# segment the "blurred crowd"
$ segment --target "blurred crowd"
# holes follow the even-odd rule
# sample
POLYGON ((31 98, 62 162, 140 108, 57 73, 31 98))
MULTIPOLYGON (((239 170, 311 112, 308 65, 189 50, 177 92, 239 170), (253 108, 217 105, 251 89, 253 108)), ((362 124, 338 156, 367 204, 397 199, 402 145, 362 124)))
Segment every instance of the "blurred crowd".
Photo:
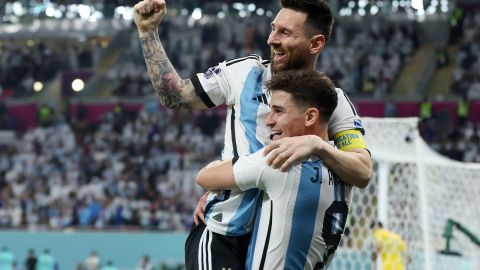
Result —
POLYGON ((474 123, 470 122, 465 123, 465 124, 452 127, 452 126, 445 123, 449 123, 448 116, 439 114, 441 115, 421 121, 419 126, 422 136, 433 149, 439 153, 445 156, 458 161, 480 163, 480 124, 475 125, 474 123))
MULTIPOLYGON (((339 88, 343 89, 352 96, 382 97, 390 93, 396 78, 404 64, 406 64, 419 44, 419 33, 414 21, 409 20, 394 23, 381 16, 361 19, 344 17, 338 19, 335 23, 332 36, 325 46, 316 67, 331 77, 339 88)), ((209 67, 217 65, 221 61, 239 57, 254 53, 261 55, 264 59, 269 59, 270 53, 267 43, 272 18, 264 16, 253 16, 248 19, 234 17, 227 20, 223 19, 213 18, 207 23, 193 23, 186 17, 167 17, 160 27, 160 36, 169 57, 181 77, 187 78, 193 76, 197 72, 205 72, 209 67)), ((131 33, 129 53, 125 54, 121 64, 114 66, 109 72, 107 76, 112 82, 119 82, 113 94, 120 96, 141 96, 150 94, 152 90, 142 53, 136 29, 132 27, 131 33)))
MULTIPOLYGON (((19 259, 18 254, 14 254, 7 246, 3 246, 0 251, 0 269, 5 270, 60 270, 65 269, 56 260, 54 256, 49 249, 44 249, 42 253, 37 255, 34 249, 29 249, 23 261, 19 259)), ((146 270, 184 270, 184 263, 162 262, 152 260, 148 254, 143 255, 138 261, 137 264, 126 268, 124 267, 120 268, 116 266, 113 260, 103 258, 98 254, 96 250, 92 250, 85 260, 76 265, 75 270, 117 270, 121 269, 146 270)))
POLYGON ((454 81, 452 86, 452 90, 459 95, 466 95, 471 100, 480 100, 480 74, 478 71, 480 68, 480 13, 467 13, 461 22, 461 35, 459 35, 460 39, 458 42, 458 52, 455 59, 456 63, 454 73, 454 81))
POLYGON ((16 41, 11 39, 9 40, 0 40, 0 99, 13 98, 15 99, 31 97, 34 93, 34 83, 38 81, 45 84, 53 80, 60 72, 76 71, 90 68, 98 63, 98 56, 101 49, 98 42, 93 40, 89 42, 75 42, 65 41, 52 43, 52 41, 46 42, 35 40, 16 41))
POLYGON ((458 100, 456 114, 453 118, 451 112, 444 110, 433 111, 431 101, 427 99, 423 100, 420 104, 420 113, 419 132, 426 142, 437 152, 445 156, 458 161, 480 163, 480 122, 474 123, 468 120, 469 112, 469 103, 468 99, 465 95, 462 99, 458 100))
POLYGON ((345 19, 345 23, 337 22, 333 31, 332 39, 326 44, 319 61, 319 70, 323 71, 333 79, 337 85, 352 96, 360 95, 380 98, 389 94, 398 75, 402 68, 408 61, 419 44, 419 33, 414 21, 393 22, 383 17, 373 17, 360 21, 356 18, 345 19))
POLYGON ((217 159, 223 145, 222 118, 214 111, 198 113, 193 122, 191 113, 160 110, 158 106, 147 106, 139 112, 128 111, 118 104, 113 112, 105 114, 98 123, 88 123, 79 115, 74 115, 68 119, 62 119, 61 114, 51 114, 50 118, 42 121, 40 126, 25 133, 19 146, 3 146, 0 150, 0 228, 25 227, 30 228, 43 227, 55 229, 74 227, 89 229, 117 228, 152 229, 163 231, 183 231, 191 225, 193 212, 203 191, 195 183, 196 174, 207 161, 217 159))

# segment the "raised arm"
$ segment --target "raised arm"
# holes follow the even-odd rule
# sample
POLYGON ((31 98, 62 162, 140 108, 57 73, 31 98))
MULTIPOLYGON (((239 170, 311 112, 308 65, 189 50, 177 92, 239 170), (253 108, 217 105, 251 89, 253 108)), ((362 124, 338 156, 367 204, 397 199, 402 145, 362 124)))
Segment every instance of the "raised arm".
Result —
POLYGON ((134 18, 139 34, 142 49, 150 79, 159 98, 161 103, 165 106, 172 109, 186 109, 193 108, 202 109, 207 107, 196 93, 193 85, 190 79, 181 79, 170 61, 160 40, 158 33, 158 27, 166 13, 166 5, 165 0, 145 0, 138 3, 134 6, 134 18))

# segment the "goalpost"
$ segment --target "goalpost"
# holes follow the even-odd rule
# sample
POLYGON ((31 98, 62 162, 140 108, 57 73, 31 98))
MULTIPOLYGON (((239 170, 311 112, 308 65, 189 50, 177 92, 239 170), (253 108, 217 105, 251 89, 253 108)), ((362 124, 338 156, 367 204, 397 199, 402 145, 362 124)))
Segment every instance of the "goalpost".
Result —
POLYGON ((372 179, 365 189, 355 189, 349 220, 347 224, 348 232, 343 238, 330 269, 375 269, 375 265, 371 258, 372 247, 370 223, 377 220, 382 222, 385 228, 400 235, 407 244, 407 255, 410 259, 406 265, 406 269, 430 270, 457 269, 467 270, 480 269, 480 248, 478 244, 480 236, 480 164, 471 164, 454 161, 437 154, 427 145, 418 132, 418 118, 363 118, 363 123, 367 133, 365 137, 372 155, 373 165, 372 179), (455 226, 460 229, 454 231, 455 226))

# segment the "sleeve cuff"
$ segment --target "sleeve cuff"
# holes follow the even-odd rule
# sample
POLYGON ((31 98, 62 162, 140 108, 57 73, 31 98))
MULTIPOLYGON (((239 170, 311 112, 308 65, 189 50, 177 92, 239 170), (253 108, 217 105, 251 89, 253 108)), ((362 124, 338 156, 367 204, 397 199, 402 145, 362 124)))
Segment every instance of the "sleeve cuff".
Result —
POLYGON ((212 101, 208 95, 204 90, 196 74, 191 79, 193 85, 195 90, 195 92, 209 109, 213 108, 216 106, 212 101))

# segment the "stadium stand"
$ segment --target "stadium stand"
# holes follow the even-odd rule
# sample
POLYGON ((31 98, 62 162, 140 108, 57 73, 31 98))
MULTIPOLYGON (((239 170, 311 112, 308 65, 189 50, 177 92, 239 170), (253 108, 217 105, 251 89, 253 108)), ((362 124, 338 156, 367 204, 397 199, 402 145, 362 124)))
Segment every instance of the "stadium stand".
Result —
MULTIPOLYGON (((131 10, 131 1, 120 0, 110 1, 101 0, 79 1, 51 0, 47 1, 1 1, 0 6, 0 163, 0 230, 106 231, 117 230, 136 231, 187 232, 192 221, 192 214, 203 191, 193 182, 198 170, 209 161, 218 158, 222 149, 225 112, 223 107, 203 113, 199 111, 179 112, 167 110, 158 104, 145 66, 136 29, 128 15, 131 10), (77 12, 63 12, 61 18, 47 16, 47 8, 81 4, 89 5, 91 14, 102 14, 95 23, 85 19, 77 12), (85 81, 85 89, 81 92, 72 91, 72 81, 79 78, 85 81), (33 91, 36 82, 44 84, 40 92, 33 91), (40 31, 30 31, 36 24, 40 31)), ((426 97, 432 103, 430 116, 419 120, 418 132, 433 150, 453 160, 480 163, 480 28, 479 4, 460 0, 455 10, 452 5, 447 13, 440 11, 440 3, 432 16, 436 20, 423 20, 410 8, 398 4, 406 1, 375 1, 384 3, 383 10, 398 5, 396 12, 382 12, 360 15, 361 10, 373 12, 374 1, 330 1, 337 13, 334 33, 321 55, 317 67, 331 77, 337 85, 346 91, 362 116, 389 117, 419 116, 421 100, 426 97), (435 41, 438 35, 448 39, 439 47, 435 41), (461 9, 461 2, 468 2, 468 8, 461 9), (361 9, 360 2, 368 3, 361 9)), ((277 1, 255 1, 255 10, 250 12, 245 4, 242 10, 231 1, 181 0, 169 3, 169 14, 160 32, 170 59, 182 77, 190 77, 195 72, 201 72, 223 60, 254 53, 269 58, 269 49, 265 42, 270 31, 271 11, 279 7, 277 1), (193 19, 191 15, 198 8, 202 10, 202 19, 193 19)), ((368 255, 355 253, 355 247, 368 243, 349 237, 342 244, 341 258, 369 260, 368 255)), ((366 238, 366 221, 356 212, 351 229, 351 236, 366 238)), ((354 198, 376 204, 374 198, 378 188, 377 183, 354 198)), ((334 269, 358 269, 357 265, 337 262, 334 269)), ((373 218, 378 213, 367 206, 368 218, 373 218)), ((135 267, 122 265, 122 270, 135 267)))

